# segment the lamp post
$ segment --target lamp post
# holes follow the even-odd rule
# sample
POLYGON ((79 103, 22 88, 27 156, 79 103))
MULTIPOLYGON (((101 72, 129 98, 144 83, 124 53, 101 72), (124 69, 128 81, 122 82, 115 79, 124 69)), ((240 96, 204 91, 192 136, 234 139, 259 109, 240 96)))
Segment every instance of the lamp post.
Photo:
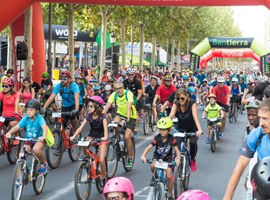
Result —
POLYGON ((161 49, 160 45, 157 45, 157 49, 156 47, 157 51, 157 64, 156 62, 157 68, 159 67, 160 55, 160 47, 161 49))
POLYGON ((182 62, 184 54, 184 50, 182 48, 180 51, 180 71, 182 71, 182 62))
POLYGON ((116 41, 116 35, 113 33, 115 32, 113 32, 110 37, 111 45, 112 43, 111 58, 111 67, 115 78, 117 76, 118 72, 118 60, 117 62, 118 58, 117 56, 114 52, 114 45, 116 41))

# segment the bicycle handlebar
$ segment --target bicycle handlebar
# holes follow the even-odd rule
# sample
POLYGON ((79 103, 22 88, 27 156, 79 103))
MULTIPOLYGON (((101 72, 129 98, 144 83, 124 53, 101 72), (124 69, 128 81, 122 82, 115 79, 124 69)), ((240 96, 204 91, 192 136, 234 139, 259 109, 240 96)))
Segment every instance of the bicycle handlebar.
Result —
POLYGON ((22 141, 27 141, 34 142, 38 142, 39 140, 35 138, 22 138, 18 136, 14 136, 16 137, 12 137, 9 139, 14 139, 22 141))

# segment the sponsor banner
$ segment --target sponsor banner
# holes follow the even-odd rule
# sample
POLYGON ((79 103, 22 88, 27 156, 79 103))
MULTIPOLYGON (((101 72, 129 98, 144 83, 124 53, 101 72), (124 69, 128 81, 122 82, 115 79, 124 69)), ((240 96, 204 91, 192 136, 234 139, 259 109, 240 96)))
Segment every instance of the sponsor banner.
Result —
POLYGON ((200 60, 200 56, 199 56, 196 54, 192 52, 191 51, 190 56, 191 70, 195 70, 199 69, 200 60))
POLYGON ((269 53, 261 57, 260 58, 260 67, 263 74, 266 72, 270 72, 270 62, 269 57, 270 59, 270 53, 269 53))
POLYGON ((208 38, 211 48, 250 48, 252 43, 254 39, 255 38, 224 38, 208 37, 208 38))

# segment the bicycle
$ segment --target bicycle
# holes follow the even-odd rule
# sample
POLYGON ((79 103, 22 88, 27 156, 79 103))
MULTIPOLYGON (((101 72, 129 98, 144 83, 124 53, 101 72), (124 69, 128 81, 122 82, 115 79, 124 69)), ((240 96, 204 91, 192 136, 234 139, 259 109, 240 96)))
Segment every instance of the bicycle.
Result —
POLYGON ((165 162, 161 159, 159 160, 147 159, 147 163, 151 164, 154 163, 155 163, 155 169, 153 173, 155 178, 154 184, 154 188, 153 193, 152 200, 164 200, 169 198, 168 193, 168 182, 166 178, 166 170, 167 170, 169 166, 175 166, 176 164, 176 162, 174 161, 170 163, 166 162, 165 162))
MULTIPOLYGON (((79 158, 81 150, 82 149, 77 146, 77 144, 69 141, 66 136, 65 129, 63 125, 64 118, 63 120, 62 116, 72 116, 70 112, 52 112, 52 117, 57 118, 55 125, 54 123, 54 128, 52 132, 55 138, 55 144, 51 147, 46 147, 45 153, 46 155, 46 159, 49 166, 53 169, 57 168, 60 164, 63 154, 67 148, 69 157, 72 162, 76 162, 79 158)), ((71 137, 74 133, 74 131, 72 125, 68 122, 67 125, 66 129, 69 130, 71 137)))
MULTIPOLYGON (((54 118, 48 113, 51 113, 55 111, 54 107, 57 105, 55 103, 51 103, 46 109, 47 113, 46 111, 43 116, 46 121, 49 121, 50 124, 55 124, 56 121, 55 118, 54 118)), ((39 95, 37 99, 38 99, 41 105, 42 108, 43 106, 46 102, 47 99, 44 98, 44 95, 39 95)))
POLYGON ((148 136, 149 130, 150 127, 153 133, 156 129, 156 125, 154 125, 154 117, 152 112, 152 108, 151 104, 146 104, 145 102, 144 107, 145 114, 144 115, 143 126, 144 134, 148 136))
POLYGON ((77 145, 80 147, 87 147, 86 151, 87 155, 83 157, 82 158, 80 163, 75 174, 74 183, 75 192, 77 200, 85 200, 90 198, 92 180, 94 179, 95 181, 96 187, 98 192, 102 194, 103 188, 103 184, 101 180, 101 167, 99 163, 98 150, 98 145, 99 145, 104 142, 100 139, 86 140, 83 138, 79 140, 77 145), (95 154, 91 149, 91 147, 95 147, 95 154), (84 190, 82 189, 87 188, 84 190))
POLYGON ((234 119, 235 123, 236 122, 238 118, 238 104, 236 100, 237 100, 238 95, 231 95, 231 105, 229 111, 229 122, 232 123, 234 119))
POLYGON ((180 164, 175 172, 174 187, 174 195, 175 197, 179 196, 182 192, 187 190, 188 188, 190 176, 190 167, 191 159, 189 143, 189 138, 190 136, 194 136, 197 134, 195 133, 185 133, 177 132, 173 134, 179 144, 179 140, 178 138, 182 138, 185 140, 184 141, 180 143, 179 148, 179 149, 181 153, 181 157, 180 164))
MULTIPOLYGON (((0 155, 4 155, 6 152, 7 156, 8 162, 12 165, 16 163, 20 148, 20 141, 17 145, 16 142, 16 140, 12 139, 7 140, 4 135, 8 132, 9 128, 4 125, 4 123, 7 119, 9 121, 13 121, 16 119, 14 118, 6 118, 2 116, 0 118, 0 128, 1 132, 0 143, 0 155)), ((20 137, 20 133, 18 130, 19 135, 20 137)))
POLYGON ((221 119, 219 118, 215 118, 213 119, 207 119, 212 123, 208 123, 211 125, 210 134, 210 143, 211 151, 214 153, 216 149, 216 145, 217 139, 219 139, 217 135, 219 131, 219 127, 217 125, 216 121, 218 121, 221 119))
POLYGON ((132 159, 132 163, 133 163, 131 167, 126 166, 128 155, 126 143, 124 137, 125 132, 126 128, 126 119, 121 117, 122 121, 120 123, 112 121, 108 126, 109 128, 113 128, 112 136, 109 137, 109 142, 108 144, 106 157, 109 164, 107 165, 112 165, 112 167, 108 167, 108 178, 112 178, 115 174, 117 170, 118 164, 118 160, 119 162, 121 158, 122 160, 123 166, 126 172, 127 172, 131 171, 134 165, 135 157, 135 146, 134 135, 132 136, 133 154, 132 159), (117 132, 116 128, 120 128, 119 132, 117 132))
MULTIPOLYGON (((22 195, 23 190, 25 185, 32 182, 33 186, 33 188, 36 194, 40 194, 43 190, 45 185, 46 179, 46 175, 48 174, 40 174, 39 172, 40 166, 40 162, 36 155, 32 153, 26 151, 26 147, 24 146, 20 154, 20 158, 17 161, 14 171, 13 175, 12 186, 11 199, 14 200, 20 200, 22 195)), ((32 142, 36 142, 39 140, 31 138, 31 139, 16 137, 14 138, 16 139, 24 142, 28 141, 32 142)))

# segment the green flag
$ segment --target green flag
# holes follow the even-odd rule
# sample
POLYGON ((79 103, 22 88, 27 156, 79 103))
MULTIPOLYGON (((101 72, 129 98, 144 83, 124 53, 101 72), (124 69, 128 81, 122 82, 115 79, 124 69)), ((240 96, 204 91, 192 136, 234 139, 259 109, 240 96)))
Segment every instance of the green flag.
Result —
MULTIPOLYGON (((113 47, 112 46, 111 42, 110 41, 110 35, 107 31, 106 33, 106 49, 113 47)), ((96 41, 99 46, 101 46, 101 37, 102 33, 101 35, 101 29, 100 29, 96 38, 96 41)), ((119 42, 116 41, 114 45, 115 46, 119 45, 119 42)))

